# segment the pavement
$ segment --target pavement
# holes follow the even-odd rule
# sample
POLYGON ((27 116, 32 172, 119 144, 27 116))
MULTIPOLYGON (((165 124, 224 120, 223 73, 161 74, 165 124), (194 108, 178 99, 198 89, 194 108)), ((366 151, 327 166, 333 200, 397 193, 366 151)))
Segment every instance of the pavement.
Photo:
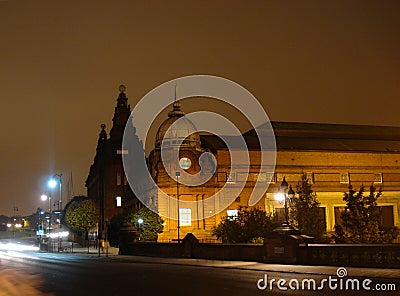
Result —
MULTIPOLYGON (((153 257, 126 255, 118 255, 120 249, 113 247, 108 247, 108 260, 116 260, 124 262, 158 264, 168 264, 194 266, 213 267, 218 268, 251 270, 255 271, 293 273, 303 274, 336 275, 339 268, 345 268, 347 272, 347 276, 356 277, 390 279, 400 279, 400 269, 378 268, 368 268, 332 266, 317 266, 297 265, 275 264, 245 261, 232 261, 214 260, 202 259, 180 258, 169 258, 153 257)), ((74 247, 73 252, 74 253, 94 255, 98 255, 98 249, 93 248, 89 248, 89 253, 87 247, 74 247)), ((101 250, 101 256, 106 256, 106 250, 101 250)))
MULTIPOLYGON (((97 248, 91 247, 84 247, 74 244, 72 251, 73 253, 86 254, 94 254, 98 255, 99 251, 97 248)), ((106 255, 114 256, 119 254, 119 248, 111 247, 107 247, 109 248, 101 248, 100 250, 100 254, 102 255, 106 255)))

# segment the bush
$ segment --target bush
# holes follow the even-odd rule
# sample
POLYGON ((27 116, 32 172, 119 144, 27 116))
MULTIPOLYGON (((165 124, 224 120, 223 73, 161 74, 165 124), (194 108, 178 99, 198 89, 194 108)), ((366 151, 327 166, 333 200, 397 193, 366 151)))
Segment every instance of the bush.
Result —
POLYGON ((274 226, 272 222, 271 215, 266 213, 265 211, 258 208, 254 208, 248 209, 243 207, 239 207, 237 217, 226 217, 213 229, 212 234, 223 242, 232 243, 258 243, 262 242, 263 238, 270 234, 274 226))

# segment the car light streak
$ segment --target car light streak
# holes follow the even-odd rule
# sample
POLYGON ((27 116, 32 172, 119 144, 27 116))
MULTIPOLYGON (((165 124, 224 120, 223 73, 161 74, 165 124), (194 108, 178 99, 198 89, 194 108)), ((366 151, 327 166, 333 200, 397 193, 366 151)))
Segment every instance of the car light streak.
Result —
POLYGON ((39 251, 39 247, 35 246, 24 245, 20 244, 8 243, 6 244, 0 243, 0 250, 13 251, 39 251))

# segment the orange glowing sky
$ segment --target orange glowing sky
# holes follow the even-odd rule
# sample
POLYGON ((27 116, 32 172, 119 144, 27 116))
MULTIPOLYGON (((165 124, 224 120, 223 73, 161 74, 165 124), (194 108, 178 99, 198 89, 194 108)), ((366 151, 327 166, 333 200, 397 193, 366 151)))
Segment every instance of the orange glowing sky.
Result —
POLYGON ((60 0, 56 1, 26 0, 0 1, 0 116, 2 131, 0 151, 1 160, 0 214, 12 215, 13 206, 18 206, 20 214, 30 214, 40 206, 45 208, 39 197, 45 189, 45 180, 50 173, 62 173, 65 177, 64 184, 72 171, 75 194, 86 194, 84 183, 94 156, 100 124, 105 123, 110 127, 118 91, 118 85, 122 83, 127 86, 127 96, 132 107, 146 93, 161 83, 179 77, 192 74, 210 74, 225 77, 241 84, 249 90, 261 101, 272 121, 284 121, 344 123, 400 126, 400 32, 400 1, 345 0, 341 1, 227 1, 210 0, 202 1, 146 1, 60 0))

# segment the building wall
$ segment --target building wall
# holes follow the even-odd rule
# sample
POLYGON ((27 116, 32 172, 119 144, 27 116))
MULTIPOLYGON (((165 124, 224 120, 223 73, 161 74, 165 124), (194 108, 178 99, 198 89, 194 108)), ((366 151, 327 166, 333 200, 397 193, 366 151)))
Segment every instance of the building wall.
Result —
MULTIPOLYGON (((308 173, 313 179, 312 189, 316 192, 317 198, 325 209, 328 232, 333 231, 335 223, 335 207, 344 207, 344 192, 348 192, 350 183, 356 191, 364 184, 367 193, 370 185, 374 185, 378 190, 382 189, 383 194, 378 201, 379 206, 393 206, 393 224, 400 227, 400 168, 399 164, 400 157, 398 153, 343 152, 327 151, 278 151, 275 171, 263 171, 273 175, 272 183, 266 185, 268 189, 264 196, 255 206, 262 208, 274 214, 275 210, 283 207, 283 204, 275 200, 274 196, 284 176, 294 190, 303 173, 308 173), (348 173, 349 183, 341 183, 341 173, 348 173), (374 182, 377 173, 382 178, 382 182, 374 182)), ((255 181, 248 181, 236 200, 223 211, 210 218, 202 219, 204 211, 215 211, 215 207, 204 208, 200 202, 198 208, 192 208, 192 215, 193 220, 191 226, 180 226, 180 238, 182 239, 186 233, 191 232, 201 240, 208 241, 216 239, 211 234, 212 229, 226 216, 226 209, 236 209, 240 206, 248 206, 248 200, 254 186, 255 181)), ((216 157, 218 164, 217 171, 214 177, 204 186, 195 187, 179 186, 180 200, 200 201, 219 192, 226 181, 219 177, 224 175, 229 176, 230 153, 226 150, 218 150, 216 157)), ((177 203, 159 205, 160 215, 176 217, 173 219, 166 219, 165 231, 160 237, 161 242, 177 239, 177 203)), ((158 185, 167 194, 176 198, 176 180, 171 180, 158 185)), ((250 172, 255 172, 259 171, 260 151, 250 151, 250 159, 251 163, 250 172)), ((248 178, 254 178, 254 174, 248 178)))

